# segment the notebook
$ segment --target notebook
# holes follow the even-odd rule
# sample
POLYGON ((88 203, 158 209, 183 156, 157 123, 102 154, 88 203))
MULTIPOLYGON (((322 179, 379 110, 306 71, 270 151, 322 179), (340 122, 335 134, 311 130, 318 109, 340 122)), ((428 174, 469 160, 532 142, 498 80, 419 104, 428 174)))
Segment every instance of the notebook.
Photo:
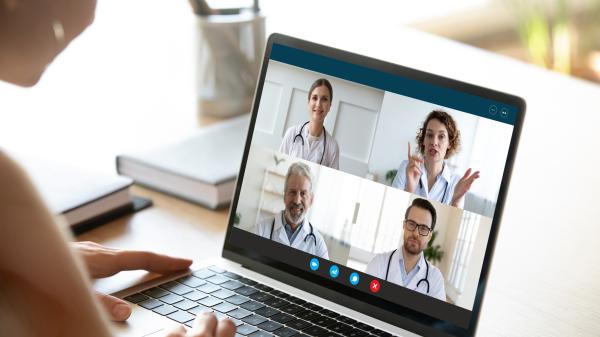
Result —
POLYGON ((521 98, 275 33, 268 41, 258 83, 245 148, 233 198, 221 260, 207 262, 198 269, 141 285, 117 293, 131 302, 134 310, 127 324, 119 325, 119 335, 161 335, 166 326, 180 324, 191 325, 196 313, 211 310, 220 318, 231 317, 237 326, 237 336, 474 336, 526 107, 521 98))

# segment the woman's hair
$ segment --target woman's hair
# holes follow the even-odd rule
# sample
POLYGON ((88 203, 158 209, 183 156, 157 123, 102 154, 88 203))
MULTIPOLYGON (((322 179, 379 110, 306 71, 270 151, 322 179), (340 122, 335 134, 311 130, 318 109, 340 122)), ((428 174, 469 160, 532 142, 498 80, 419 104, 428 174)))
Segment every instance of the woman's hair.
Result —
POLYGON ((328 88, 330 95, 330 101, 332 101, 333 97, 333 91, 331 83, 326 79, 325 78, 321 78, 319 79, 318 79, 312 84, 308 93, 308 100, 310 101, 311 96, 314 89, 321 86, 325 86, 328 88))
POLYGON ((426 133, 427 125, 432 119, 435 119, 442 123, 446 128, 448 132, 449 144, 449 148, 446 153, 444 160, 450 157, 459 151, 460 145, 460 132, 455 121, 450 114, 444 111, 440 110, 434 110, 428 114, 422 126, 419 130, 417 134, 416 139, 420 153, 423 154, 425 151, 425 147, 424 142, 426 133))

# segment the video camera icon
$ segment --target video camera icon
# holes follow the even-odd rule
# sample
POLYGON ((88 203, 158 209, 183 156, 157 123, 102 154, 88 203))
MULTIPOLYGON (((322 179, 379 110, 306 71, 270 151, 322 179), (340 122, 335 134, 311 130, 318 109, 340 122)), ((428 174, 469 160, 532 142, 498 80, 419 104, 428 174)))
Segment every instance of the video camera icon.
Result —
POLYGON ((319 260, 316 258, 312 258, 310 261, 309 265, 310 269, 314 271, 318 270, 319 266, 319 260))

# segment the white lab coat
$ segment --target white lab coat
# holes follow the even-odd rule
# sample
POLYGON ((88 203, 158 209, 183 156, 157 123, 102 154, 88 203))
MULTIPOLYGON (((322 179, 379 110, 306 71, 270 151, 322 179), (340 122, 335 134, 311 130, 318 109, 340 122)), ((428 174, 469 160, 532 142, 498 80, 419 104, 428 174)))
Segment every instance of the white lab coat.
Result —
POLYGON ((291 245, 282 222, 283 216, 283 210, 274 217, 269 218, 256 225, 255 230, 255 234, 268 238, 272 237, 272 240, 297 249, 301 250, 305 252, 325 259, 329 259, 327 247, 322 236, 314 226, 312 226, 314 237, 310 235, 311 231, 311 226, 308 220, 305 218, 299 232, 292 245, 291 245))
POLYGON ((302 124, 296 126, 290 127, 286 132, 282 140, 279 151, 283 153, 329 167, 336 169, 339 169, 339 150, 338 145, 334 138, 326 131, 320 135, 318 139, 313 142, 309 145, 308 137, 308 124, 302 128, 302 124), (294 137, 299 134, 301 129, 302 129, 301 135, 304 142, 302 142, 299 137, 294 137), (326 141, 324 138, 324 134, 326 134, 326 141), (323 150, 325 150, 324 156, 323 154, 323 150), (321 164, 321 158, 323 159, 321 164))
MULTIPOLYGON (((420 168, 422 173, 419 183, 413 193, 424 198, 446 204, 450 204, 454 194, 454 189, 462 177, 452 171, 447 163, 444 163, 444 167, 440 175, 438 176, 431 189, 429 190, 427 172, 423 163, 420 168)), ((392 187, 404 190, 406 185, 406 169, 408 164, 408 160, 403 160, 392 183, 392 187)), ((464 197, 458 205, 462 207, 464 203, 464 197)))
MULTIPOLYGON (((426 275, 426 266, 423 253, 421 253, 421 257, 417 265, 421 268, 417 273, 406 287, 406 288, 420 292, 444 301, 446 301, 445 282, 442 274, 438 268, 429 263, 429 274, 427 278, 430 285, 429 293, 427 293, 427 287, 425 282, 421 282, 417 289, 417 285, 421 279, 424 279, 426 275)), ((385 280, 390 256, 394 251, 378 254, 371 260, 367 266, 366 273, 385 280)), ((400 271, 400 254, 403 248, 399 248, 393 255, 389 267, 389 272, 387 281, 403 286, 402 275, 400 271)))

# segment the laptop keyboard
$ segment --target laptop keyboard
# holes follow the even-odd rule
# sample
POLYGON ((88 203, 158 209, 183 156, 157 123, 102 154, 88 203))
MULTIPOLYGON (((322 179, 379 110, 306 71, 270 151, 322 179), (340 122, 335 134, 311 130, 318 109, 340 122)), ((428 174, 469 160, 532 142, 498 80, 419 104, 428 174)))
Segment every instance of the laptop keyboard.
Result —
POLYGON ((341 336, 359 337, 370 336, 388 337, 393 335, 373 327, 265 285, 215 266, 211 266, 194 272, 190 275, 129 296, 124 299, 128 301, 190 327, 196 315, 202 312, 213 312, 220 319, 227 317, 233 320, 237 328, 236 336, 264 337, 271 336, 287 337, 320 336, 324 337, 341 336))

